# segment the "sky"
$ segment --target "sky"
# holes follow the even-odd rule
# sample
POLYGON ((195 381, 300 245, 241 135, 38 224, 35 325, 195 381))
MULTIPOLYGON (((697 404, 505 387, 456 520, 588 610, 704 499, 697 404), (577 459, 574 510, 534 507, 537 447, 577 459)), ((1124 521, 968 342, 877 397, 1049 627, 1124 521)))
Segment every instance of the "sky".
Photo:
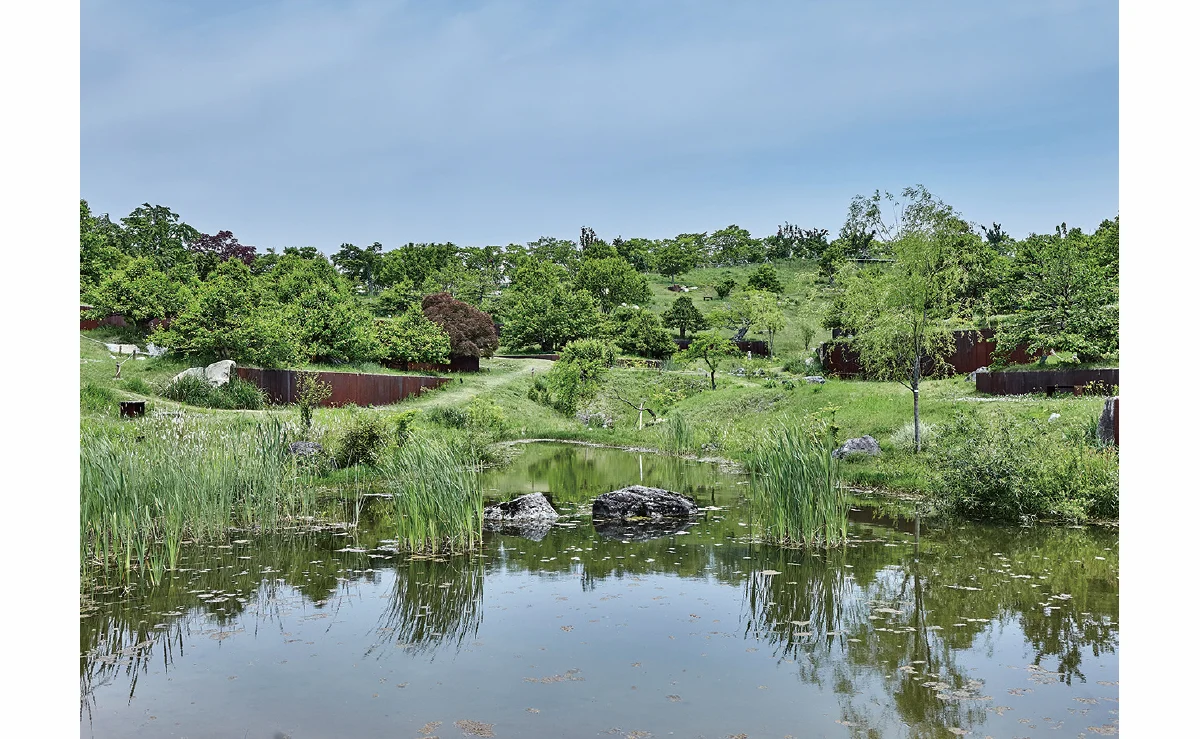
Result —
POLYGON ((174 3, 83 0, 80 19, 80 196, 115 220, 144 202, 168 206, 201 232, 232 231, 241 242, 262 248, 311 245, 331 254, 342 243, 395 245, 432 241, 481 246, 531 242, 544 235, 575 239, 584 225, 603 238, 662 238, 737 224, 763 237, 785 222, 838 232, 852 197, 921 183, 975 224, 998 222, 1014 237, 1050 232, 1061 221, 1087 230, 1118 213, 1118 4, 1045 0, 1002 2, 554 2, 348 2, 217 0, 174 3))

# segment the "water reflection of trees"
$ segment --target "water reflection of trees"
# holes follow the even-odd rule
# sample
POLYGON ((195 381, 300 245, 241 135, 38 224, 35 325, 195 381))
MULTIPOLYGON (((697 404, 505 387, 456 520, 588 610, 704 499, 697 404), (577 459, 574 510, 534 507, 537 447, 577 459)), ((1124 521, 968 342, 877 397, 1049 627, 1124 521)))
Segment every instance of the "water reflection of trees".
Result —
POLYGON ((380 618, 377 640, 366 653, 387 654, 385 647, 403 647, 408 651, 433 654, 438 648, 452 646, 458 650, 466 640, 476 638, 483 619, 484 566, 480 556, 459 556, 447 558, 413 559, 397 564, 388 606, 380 618))
MULTIPOLYGON (((1117 573, 1107 559, 1114 559, 1115 535, 1091 529, 1038 528, 1020 531, 971 525, 924 532, 918 557, 909 536, 880 528, 844 551, 824 553, 755 548, 755 574, 745 580, 743 600, 747 634, 773 643, 779 660, 795 662, 800 679, 818 685, 883 686, 897 714, 914 735, 937 735, 947 727, 969 728, 985 722, 988 703, 980 699, 984 686, 958 665, 959 656, 1000 623, 1017 623, 1035 654, 1034 665, 1048 659, 1055 663, 1042 675, 1068 683, 1085 679, 1083 656, 1116 652, 1117 573)), ((872 725, 870 705, 856 705, 853 688, 843 694, 843 718, 849 725, 872 725)))

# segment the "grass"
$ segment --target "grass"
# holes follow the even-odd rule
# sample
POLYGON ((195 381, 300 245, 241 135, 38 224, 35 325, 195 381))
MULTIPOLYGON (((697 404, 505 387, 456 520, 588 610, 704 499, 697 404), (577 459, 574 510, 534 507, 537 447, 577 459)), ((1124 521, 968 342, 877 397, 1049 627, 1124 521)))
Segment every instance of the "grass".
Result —
POLYGON ((186 540, 203 540, 223 536, 231 526, 274 527, 287 518, 306 513, 313 503, 309 489, 300 482, 293 459, 285 452, 286 428, 276 420, 231 422, 218 429, 182 416, 144 419, 135 423, 88 423, 82 428, 80 450, 80 562, 85 569, 114 567, 123 578, 139 570, 155 581, 163 571, 175 568, 180 546, 186 540))
POLYGON ((388 489, 393 494, 397 539, 400 546, 410 551, 464 551, 475 547, 482 539, 482 493, 477 474, 477 465, 462 448, 441 438, 429 436, 415 438, 403 445, 380 466, 388 489))
POLYGON ((832 446, 799 425, 789 424, 778 429, 753 450, 749 458, 752 521, 758 535, 768 542, 781 545, 836 546, 845 543, 848 527, 848 501, 839 479, 839 462, 831 457, 832 446))

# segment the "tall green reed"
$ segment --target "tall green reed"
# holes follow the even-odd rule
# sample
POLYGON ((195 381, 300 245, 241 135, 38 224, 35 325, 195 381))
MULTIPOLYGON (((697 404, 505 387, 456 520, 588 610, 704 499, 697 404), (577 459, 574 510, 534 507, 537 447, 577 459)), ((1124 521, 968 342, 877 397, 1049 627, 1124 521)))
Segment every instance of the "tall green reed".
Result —
POLYGON ((287 453, 285 427, 276 419, 217 426, 181 416, 147 419, 135 423, 87 425, 80 435, 80 559, 82 568, 115 566, 122 577, 140 569, 156 580, 164 569, 175 568, 184 541, 217 538, 233 526, 273 528, 286 518, 307 513, 312 504, 311 491, 301 484, 293 458, 287 453))
POLYGON ((696 435, 691 423, 677 412, 667 415, 666 422, 662 427, 663 443, 666 451, 679 455, 688 454, 694 451, 696 444, 696 435))
POLYGON ((764 541, 786 545, 817 546, 836 546, 844 543, 847 537, 849 504, 840 482, 838 461, 832 457, 830 444, 813 431, 791 424, 780 427, 750 451, 749 459, 752 523, 764 541))
POLYGON ((422 435, 412 439, 387 458, 380 467, 393 498, 399 546, 412 551, 461 551, 471 549, 482 540, 482 492, 478 477, 478 462, 468 448, 434 436, 422 435))

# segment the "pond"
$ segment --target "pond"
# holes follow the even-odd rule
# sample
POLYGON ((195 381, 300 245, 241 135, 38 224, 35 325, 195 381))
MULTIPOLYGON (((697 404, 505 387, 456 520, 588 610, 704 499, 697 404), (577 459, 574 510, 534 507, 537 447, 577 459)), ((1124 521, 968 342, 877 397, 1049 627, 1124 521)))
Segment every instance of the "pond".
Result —
POLYGON ((386 501, 364 508, 358 527, 300 527, 269 536, 231 535, 228 542, 191 546, 178 569, 154 585, 99 587, 84 594, 81 603, 80 714, 82 736, 279 737, 868 737, 951 736, 1105 735, 1118 733, 1118 535, 1113 529, 999 526, 917 521, 856 504, 849 547, 825 553, 783 549, 750 542, 744 477, 710 464, 565 444, 523 445, 513 463, 483 477, 488 497, 504 499, 532 491, 547 492, 564 519, 529 537, 487 533, 484 548, 469 556, 423 557, 397 553, 386 532, 386 501), (593 528, 589 501, 600 493, 637 483, 684 492, 706 509, 694 521, 654 527, 593 528))

